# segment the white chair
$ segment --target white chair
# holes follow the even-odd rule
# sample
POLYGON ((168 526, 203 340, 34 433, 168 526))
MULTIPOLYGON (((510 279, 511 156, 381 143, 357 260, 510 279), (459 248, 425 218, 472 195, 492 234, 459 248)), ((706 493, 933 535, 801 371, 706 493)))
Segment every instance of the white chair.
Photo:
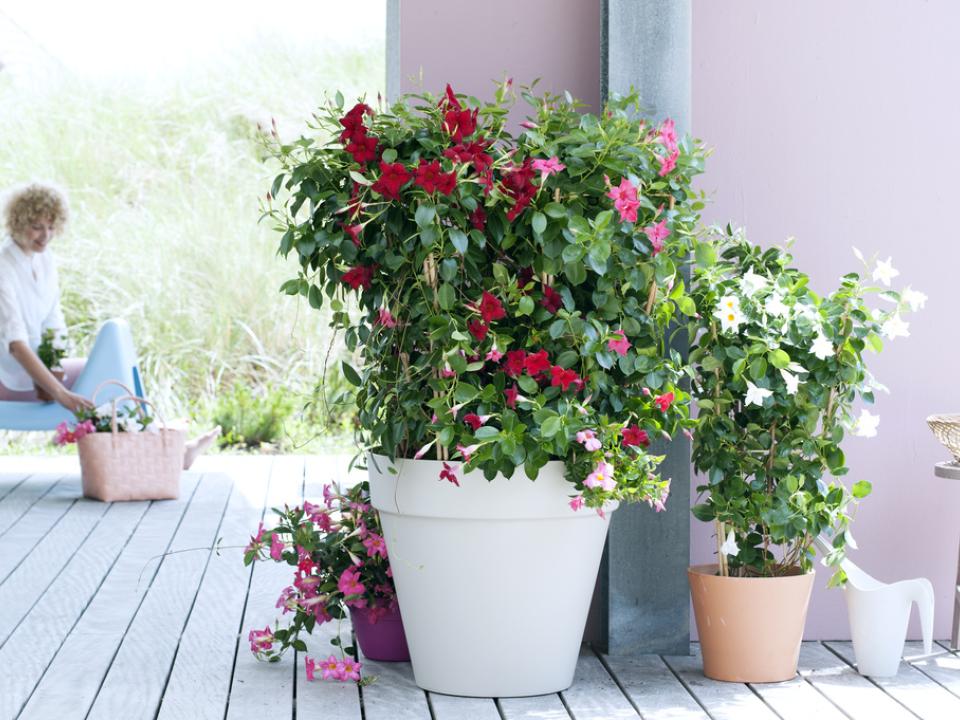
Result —
MULTIPOLYGON (((862 570, 849 559, 844 559, 840 565, 848 579, 844 589, 857 668, 860 674, 879 677, 896 676, 901 661, 912 604, 917 604, 921 625, 925 654, 931 654, 933 641, 934 595, 932 584, 925 578, 910 579, 888 584, 880 582, 862 570)), ((823 537, 817 539, 816 544, 824 554, 830 552, 832 545, 823 537)))

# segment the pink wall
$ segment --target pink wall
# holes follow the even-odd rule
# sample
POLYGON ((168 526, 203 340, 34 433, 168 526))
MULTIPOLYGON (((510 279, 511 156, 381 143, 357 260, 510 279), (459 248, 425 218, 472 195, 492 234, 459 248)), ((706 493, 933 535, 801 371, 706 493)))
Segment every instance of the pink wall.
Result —
MULTIPOLYGON (((878 438, 851 438, 846 448, 851 480, 869 479, 875 493, 863 503, 853 531, 861 549, 851 555, 858 564, 884 581, 925 575, 933 582, 937 595, 936 630, 938 638, 949 636, 960 524, 960 482, 933 478, 932 464, 949 458, 923 422, 928 413, 960 411, 958 319, 960 258, 956 227, 957 169, 960 165, 960 95, 955 91, 960 62, 955 35, 960 23, 960 4, 949 0, 885 0, 867 3, 809 0, 804 3, 771 3, 760 0, 693 0, 693 130, 714 149, 704 186, 715 198, 706 219, 743 224, 756 242, 775 243, 796 235, 795 257, 824 291, 843 273, 857 268, 850 246, 892 257, 903 281, 930 295, 926 310, 911 317, 910 338, 894 340, 870 366, 892 394, 879 397, 875 411, 881 418, 878 438)), ((827 571, 821 570, 807 625, 807 638, 846 638, 849 632, 841 593, 824 589, 827 571)), ((713 546, 709 528, 693 521, 692 560, 710 562, 713 546)))
POLYGON ((449 81, 456 91, 487 99, 492 98, 494 83, 506 76, 512 76, 516 84, 528 84, 540 77, 539 91, 561 92, 565 90, 596 108, 600 99, 600 0, 526 0, 510 3, 500 1, 478 2, 471 0, 400 0, 400 70, 402 91, 423 90, 439 94, 449 81))

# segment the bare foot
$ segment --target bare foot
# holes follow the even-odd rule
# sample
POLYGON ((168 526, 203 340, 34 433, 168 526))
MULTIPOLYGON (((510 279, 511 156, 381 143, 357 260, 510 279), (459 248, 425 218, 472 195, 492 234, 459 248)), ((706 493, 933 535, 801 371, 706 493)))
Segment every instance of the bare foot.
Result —
POLYGON ((221 427, 217 426, 204 434, 186 443, 184 452, 183 469, 188 470, 197 458, 207 450, 221 433, 221 427))

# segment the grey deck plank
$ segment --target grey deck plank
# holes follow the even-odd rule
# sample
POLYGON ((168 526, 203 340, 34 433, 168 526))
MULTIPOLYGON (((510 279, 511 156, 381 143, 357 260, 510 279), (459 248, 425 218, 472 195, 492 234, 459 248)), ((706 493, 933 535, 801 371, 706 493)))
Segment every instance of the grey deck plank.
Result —
MULTIPOLYGON (((294 653, 289 653, 277 663, 260 662, 252 654, 246 641, 248 630, 274 624, 281 612, 276 608, 276 601, 283 588, 290 584, 293 572, 290 566, 268 560, 254 564, 247 603, 242 623, 226 720, 242 720, 248 718, 290 718, 293 714, 293 705, 296 659, 294 653)), ((303 490, 304 463, 302 458, 280 456, 276 458, 272 467, 266 506, 266 527, 272 527, 275 523, 270 508, 300 503, 303 490)))
POLYGON ((858 674, 850 664, 839 658, 821 643, 804 643, 801 649, 799 667, 801 675, 822 694, 854 720, 875 720, 879 718, 894 720, 904 720, 916 717, 868 679, 858 674))
POLYGON ((228 477, 212 475, 202 477, 170 549, 173 554, 164 558, 147 594, 125 636, 88 716, 89 720, 113 720, 122 717, 126 720, 146 719, 153 720, 156 716, 180 638, 207 564, 208 552, 192 550, 211 546, 216 538, 231 487, 228 477))
POLYGON ((252 569, 243 565, 243 550, 263 516, 272 458, 245 458, 243 463, 233 462, 220 463, 221 471, 212 475, 223 478, 233 486, 219 535, 222 549, 209 555, 208 566, 181 639, 159 714, 159 720, 222 720, 227 706, 239 631, 252 569))
POLYGON ((59 480, 50 488, 46 488, 42 494, 43 502, 31 503, 10 525, 0 536, 0 586, 9 576, 25 559, 40 541, 60 520, 80 496, 79 480, 59 480))
POLYGON ((401 663, 379 662, 366 659, 361 652, 362 672, 367 676, 376 676, 376 682, 361 689, 366 720, 430 720, 431 716, 425 692, 416 686, 410 663, 401 663))
POLYGON ((559 694, 518 698, 501 698, 497 702, 505 720, 567 720, 571 717, 564 706, 559 694))
POLYGON ((704 677, 702 670, 702 662, 695 656, 664 656, 664 660, 668 665, 681 679, 685 685, 711 716, 717 720, 767 720, 778 717, 747 685, 717 681, 704 677))
MULTIPOLYGON (((298 653, 296 686, 297 690, 296 707, 298 720, 361 720, 360 692, 359 687, 355 682, 342 682, 325 681, 319 678, 311 682, 306 679, 303 653, 298 653)), ((303 638, 308 646, 307 656, 317 659, 323 659, 336 652, 336 648, 329 643, 332 637, 339 636, 345 647, 351 644, 351 630, 349 618, 340 622, 332 621, 315 628, 312 634, 303 638)))
POLYGON ((560 693, 571 714, 578 720, 637 719, 639 715, 592 650, 588 646, 583 646, 578 659, 573 685, 560 693))
POLYGON ((602 659, 621 687, 645 720, 705 720, 709 717, 666 664, 661 657, 654 655, 643 655, 635 657, 605 656, 602 659))
MULTIPOLYGON (((0 646, 4 643, 74 555, 107 511, 110 505, 90 500, 69 500, 69 508, 37 543, 0 585, 0 646)), ((35 506, 37 512, 30 511, 26 517, 42 514, 45 506, 35 506)), ((66 491, 72 484, 65 480, 62 484, 66 491)))
MULTIPOLYGON (((955 695, 960 697, 960 657, 934 644, 934 655, 930 657, 919 657, 914 660, 910 660, 910 664, 955 695)), ((905 657, 910 658, 923 655, 922 642, 907 642, 905 648, 905 657)))
POLYGON ((33 474, 26 477, 16 476, 22 478, 17 481, 12 480, 0 486, 0 537, 4 534, 26 511, 51 489, 56 482, 64 476, 57 474, 33 474))
POLYGON ((500 716, 494 699, 459 697, 432 693, 428 693, 429 701, 434 720, 500 720, 500 716))
POLYGON ((13 468, 8 468, 8 463, 6 457, 3 461, 3 467, 0 471, 0 502, 10 493, 21 485, 28 479, 37 473, 32 470, 26 470, 20 471, 13 468))
MULTIPOLYGON (((890 678, 870 678, 873 682, 919 717, 932 720, 943 718, 960 718, 960 698, 952 694, 920 671, 905 662, 901 662, 898 675, 890 678)), ((846 642, 831 642, 826 645, 843 657, 845 661, 852 664, 854 659, 852 643, 846 642)))
POLYGON ((168 549, 184 515, 197 482, 197 476, 184 475, 180 500, 151 503, 144 518, 78 622, 72 630, 44 674, 23 711, 21 718, 67 720, 85 718, 113 661, 127 628, 132 621, 161 564, 156 557, 168 549))
POLYGON ((21 710, 64 640, 89 603, 147 510, 148 503, 131 503, 111 507, 69 563, 0 649, 0 667, 17 668, 16 672, 0 673, 0 718, 14 717, 21 710))

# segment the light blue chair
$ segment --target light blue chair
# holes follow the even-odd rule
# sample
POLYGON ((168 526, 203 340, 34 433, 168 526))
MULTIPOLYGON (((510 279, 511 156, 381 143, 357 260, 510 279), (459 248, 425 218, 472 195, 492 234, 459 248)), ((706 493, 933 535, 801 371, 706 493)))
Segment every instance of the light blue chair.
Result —
MULTIPOLYGON (((138 397, 143 396, 137 356, 129 326, 124 320, 109 320, 101 327, 83 370, 71 391, 89 398, 100 384, 107 380, 117 380, 133 390, 138 397)), ((51 431, 61 422, 74 420, 73 414, 58 404, 52 403, 0 401, 0 429, 26 431, 51 431)), ((118 386, 107 386, 98 394, 97 403, 101 404, 125 393, 118 386)))

